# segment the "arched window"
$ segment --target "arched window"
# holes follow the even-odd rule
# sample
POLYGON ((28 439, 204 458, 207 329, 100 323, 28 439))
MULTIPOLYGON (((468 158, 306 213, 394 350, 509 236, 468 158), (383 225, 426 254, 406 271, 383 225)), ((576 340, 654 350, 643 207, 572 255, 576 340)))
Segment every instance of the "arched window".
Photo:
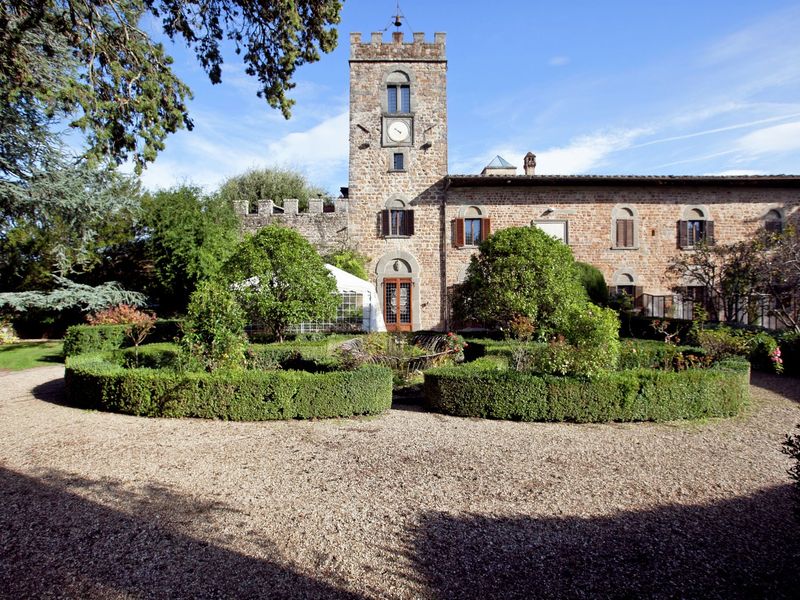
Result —
POLYGON ((414 234, 414 211, 409 206, 407 201, 401 198, 392 198, 386 204, 381 216, 381 228, 383 237, 397 237, 410 236, 414 234))
POLYGON ((479 206, 465 206, 460 209, 458 218, 454 222, 454 240, 457 247, 470 247, 478 246, 481 242, 489 237, 491 229, 490 219, 487 217, 485 209, 479 206))
POLYGON ((394 71, 388 75, 386 80, 387 100, 387 112, 406 114, 411 113, 411 89, 409 76, 404 71, 394 71))
POLYGON ((640 285, 637 275, 632 269, 627 268, 623 268, 616 271, 612 277, 612 284, 609 291, 613 295, 619 295, 624 294, 628 296, 635 306, 640 306, 643 289, 640 285))
POLYGON ((764 217, 764 226, 766 231, 773 234, 779 235, 783 232, 784 224, 784 220, 783 215, 779 209, 770 209, 764 217))
POLYGON ((688 207, 684 210, 682 220, 678 222, 678 244, 681 249, 691 249, 700 242, 704 242, 708 244, 713 244, 715 240, 714 235, 714 223, 709 217, 708 210, 703 207, 692 206, 688 207))
POLYGON ((634 207, 625 205, 615 206, 612 212, 612 237, 613 247, 619 249, 634 249, 639 247, 639 220, 637 211, 634 207))

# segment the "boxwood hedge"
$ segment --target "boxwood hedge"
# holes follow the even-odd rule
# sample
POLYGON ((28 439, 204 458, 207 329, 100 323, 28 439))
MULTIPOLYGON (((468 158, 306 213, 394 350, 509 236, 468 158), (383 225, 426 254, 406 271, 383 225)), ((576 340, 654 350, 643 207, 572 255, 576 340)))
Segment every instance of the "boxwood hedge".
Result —
MULTIPOLYGON (((89 353, 103 352, 118 349, 130 345, 125 333, 126 325, 76 325, 68 328, 64 338, 63 352, 66 357, 89 353)), ((147 343, 168 342, 173 341, 180 333, 180 320, 159 320, 147 338, 147 343)))
POLYGON ((732 359, 723 361, 708 369, 689 369, 677 372, 643 369, 609 372, 592 379, 540 375, 504 369, 495 362, 482 359, 468 365, 433 369, 425 372, 425 401, 429 408, 449 415, 531 421, 605 422, 614 421, 659 421, 736 415, 749 399, 749 365, 745 360, 732 359))
POLYGON ((353 371, 335 371, 316 373, 301 371, 217 371, 212 373, 182 372, 170 369, 124 368, 107 353, 92 353, 67 358, 65 373, 67 397, 69 402, 79 407, 155 417, 191 417, 246 421, 281 419, 339 417, 380 413, 391 407, 392 397, 392 374, 389 369, 373 365, 365 366, 353 371))

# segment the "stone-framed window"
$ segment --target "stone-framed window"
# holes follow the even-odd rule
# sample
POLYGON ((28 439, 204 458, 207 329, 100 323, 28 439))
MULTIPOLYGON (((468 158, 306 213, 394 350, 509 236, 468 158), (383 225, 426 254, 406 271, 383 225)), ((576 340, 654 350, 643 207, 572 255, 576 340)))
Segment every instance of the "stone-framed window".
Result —
POLYGON ((567 245, 569 244, 569 224, 567 220, 549 219, 539 219, 531 222, 531 225, 540 229, 555 239, 556 239, 567 245))
POLYGON ((398 70, 390 72, 386 79, 386 105, 385 112, 389 114, 409 114, 412 112, 411 105, 411 79, 406 71, 398 70))
POLYGON ((700 206, 691 206, 685 208, 682 215, 682 219, 678 222, 678 246, 682 249, 691 249, 700 242, 705 242, 708 244, 715 244, 714 223, 710 218, 709 212, 707 208, 700 206))
POLYGON ((385 208, 381 214, 381 232, 383 237, 408 237, 414 235, 414 210, 410 208, 407 201, 402 198, 392 198, 386 203, 385 208))
POLYGON ((612 296, 618 296, 624 293, 629 297, 635 307, 641 306, 642 301, 643 289, 640 283, 637 273, 632 268, 622 267, 613 273, 608 293, 612 296))
POLYGON ((638 249, 639 245, 639 238, 640 222, 638 212, 634 206, 628 205, 616 205, 612 211, 612 247, 615 249, 638 249))
POLYGON ((409 154, 407 149, 393 148, 389 154, 388 169, 389 172, 407 172, 409 163, 409 154))
POLYGON ((785 220, 783 212, 777 208, 772 208, 764 216, 764 227, 767 232, 772 234, 779 235, 783 233, 785 220))
POLYGON ((491 222, 486 213, 486 209, 480 206, 463 206, 459 211, 458 217, 454 221, 454 245, 457 247, 476 247, 483 241, 488 238, 491 232, 491 222))

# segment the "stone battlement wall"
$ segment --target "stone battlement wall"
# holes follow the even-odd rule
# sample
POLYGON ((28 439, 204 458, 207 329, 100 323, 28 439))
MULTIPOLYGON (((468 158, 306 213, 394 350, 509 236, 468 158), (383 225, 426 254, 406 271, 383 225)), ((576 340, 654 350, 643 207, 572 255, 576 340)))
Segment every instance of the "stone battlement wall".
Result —
POLYGON ((256 212, 249 212, 247 203, 239 203, 234 207, 241 220, 243 232, 253 233, 266 226, 275 224, 290 228, 298 232, 317 248, 322 254, 340 249, 348 244, 348 201, 343 199, 336 200, 332 211, 326 213, 323 199, 309 199, 307 211, 300 212, 298 199, 285 199, 282 207, 276 206, 272 200, 259 200, 256 212))

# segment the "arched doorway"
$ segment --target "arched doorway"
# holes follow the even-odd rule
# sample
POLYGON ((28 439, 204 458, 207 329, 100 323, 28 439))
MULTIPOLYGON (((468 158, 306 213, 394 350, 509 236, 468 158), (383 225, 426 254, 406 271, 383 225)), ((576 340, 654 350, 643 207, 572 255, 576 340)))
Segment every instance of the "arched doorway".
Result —
POLYGON ((378 262, 376 269, 378 289, 381 296, 384 320, 388 331, 410 331, 419 329, 420 325, 419 302, 420 293, 419 288, 419 267, 415 258, 408 253, 400 251, 384 255, 378 262))

